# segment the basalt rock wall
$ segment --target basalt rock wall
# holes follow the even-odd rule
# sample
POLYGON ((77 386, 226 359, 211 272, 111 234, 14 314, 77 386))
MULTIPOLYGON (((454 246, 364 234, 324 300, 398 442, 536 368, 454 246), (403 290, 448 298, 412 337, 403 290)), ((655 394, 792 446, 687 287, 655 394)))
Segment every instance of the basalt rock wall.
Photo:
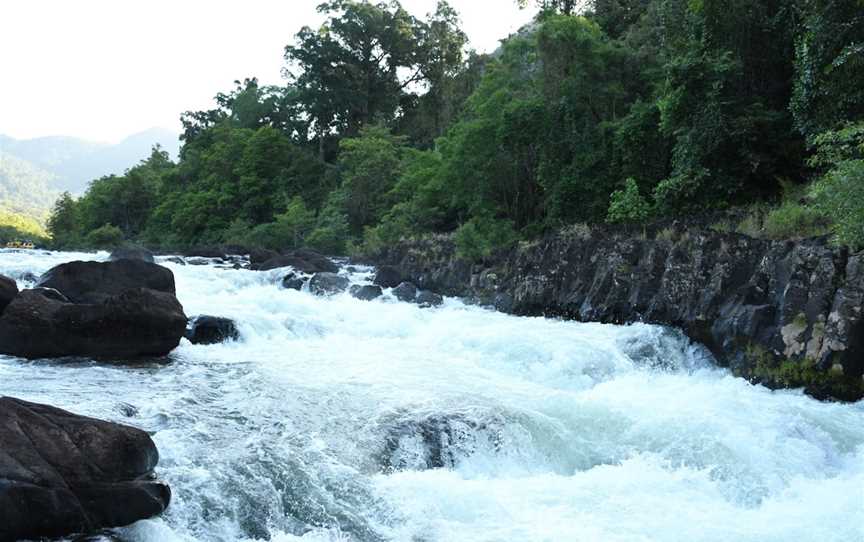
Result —
POLYGON ((578 228, 497 253, 480 263, 459 259, 452 237, 440 236, 396 244, 377 258, 377 263, 389 266, 416 285, 448 295, 467 297, 510 313, 522 315, 541 315, 585 321, 615 323, 645 322, 679 327, 712 351, 720 364, 749 379, 776 388, 803 388, 814 397, 854 400, 864 397, 864 322, 864 254, 831 246, 825 238, 797 241, 773 241, 708 230, 669 228, 653 233, 578 228))

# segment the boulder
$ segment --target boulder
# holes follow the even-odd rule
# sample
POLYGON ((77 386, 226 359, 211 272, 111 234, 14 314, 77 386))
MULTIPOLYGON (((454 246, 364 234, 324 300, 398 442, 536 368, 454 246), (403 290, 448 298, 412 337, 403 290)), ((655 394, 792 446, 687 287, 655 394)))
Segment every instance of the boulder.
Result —
POLYGON ((300 291, 305 283, 305 279, 303 277, 292 272, 285 276, 282 281, 282 287, 286 289, 290 289, 300 291))
POLYGON ((208 345, 237 340, 241 337, 234 321, 228 318, 203 315, 190 319, 189 326, 186 331, 185 336, 188 340, 194 344, 208 345))
MULTIPOLYGON (((215 261, 209 258, 201 257, 190 257, 186 259, 186 264, 194 266, 204 266, 209 265, 215 261)), ((221 258, 219 261, 222 262, 221 258)))
POLYGON ((126 525, 161 514, 168 506, 171 496, 169 486, 154 479, 153 472, 159 458, 157 449, 147 433, 135 428, 76 415, 56 408, 7 397, 0 397, 0 540, 38 539, 44 537, 60 537, 126 525))
POLYGON ((127 359, 142 356, 161 356, 167 354, 177 346, 184 333, 187 320, 182 307, 173 294, 144 288, 134 288, 104 299, 101 303, 91 304, 68 303, 46 295, 43 290, 24 290, 12 301, 0 317, 0 353, 31 359, 70 356, 83 356, 99 358, 127 359))
POLYGON ((266 249, 250 249, 249 252, 249 261, 252 266, 258 266, 266 262, 271 259, 279 257, 278 253, 272 250, 266 249))
POLYGON ((393 266, 385 265, 378 268, 372 283, 383 288, 394 288, 403 282, 403 274, 399 269, 393 266))
POLYGON ((297 271, 306 274, 312 274, 322 272, 334 273, 338 272, 338 266, 326 257, 312 251, 303 250, 299 250, 288 254, 273 257, 262 263, 252 266, 253 270, 266 271, 286 267, 291 267, 297 271))
POLYGON ((6 276, 0 275, 0 314, 6 308, 18 294, 18 289, 16 281, 6 276))
POLYGON ((56 289, 74 303, 98 303, 132 288, 145 288, 175 295, 175 285, 173 273, 165 267, 139 260, 123 259, 109 262, 75 261, 59 265, 46 272, 38 281, 37 286, 56 289))
POLYGON ((441 295, 428 291, 420 291, 414 301, 420 306, 426 308, 431 307, 435 307, 439 306, 443 304, 443 298, 441 295))
POLYGON ((417 289, 415 285, 409 282, 403 282, 393 289, 392 294, 399 300, 405 302, 414 302, 417 295, 417 289))
POLYGON ((181 257, 177 256, 172 256, 165 259, 166 262, 172 263, 183 266, 187 265, 185 260, 181 257))
POLYGON ((201 246, 188 249, 183 254, 188 257, 195 257, 213 259, 224 259, 226 255, 225 251, 223 247, 205 246, 201 246))
POLYGON ((124 259, 141 260, 150 263, 156 263, 152 252, 142 247, 124 247, 116 249, 110 254, 109 259, 110 261, 114 261, 124 259))
POLYGON ((345 291, 348 287, 350 282, 348 278, 334 273, 326 272, 322 272, 314 274, 310 281, 310 291, 317 295, 331 295, 345 291))
POLYGON ((59 301, 65 303, 70 303, 69 299, 61 293, 55 289, 52 288, 36 287, 31 290, 51 300, 59 301))
POLYGON ((370 301, 378 298, 382 296, 383 292, 381 287, 376 285, 356 285, 351 287, 350 292, 354 298, 365 301, 370 301))

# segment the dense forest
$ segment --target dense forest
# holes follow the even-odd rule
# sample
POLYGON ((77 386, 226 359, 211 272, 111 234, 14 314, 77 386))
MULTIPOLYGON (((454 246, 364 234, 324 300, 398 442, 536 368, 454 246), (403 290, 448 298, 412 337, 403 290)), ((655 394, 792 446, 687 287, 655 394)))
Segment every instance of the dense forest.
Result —
POLYGON ((60 197, 48 224, 57 247, 99 247, 130 241, 167 249, 221 243, 282 249, 306 245, 329 253, 370 252, 406 236, 455 231, 458 246, 466 257, 479 257, 500 246, 575 224, 607 222, 636 223, 735 209, 747 211, 713 226, 780 238, 832 233, 836 243, 864 246, 864 0, 542 0, 537 21, 502 42, 500 49, 486 56, 472 52, 455 10, 444 1, 422 20, 411 15, 396 1, 331 0, 318 6, 327 21, 319 28, 302 28, 285 49, 284 86, 262 86, 252 77, 216 97, 215 109, 183 114, 183 146, 176 164, 161 150, 125 173, 94 180, 82 198, 60 197))

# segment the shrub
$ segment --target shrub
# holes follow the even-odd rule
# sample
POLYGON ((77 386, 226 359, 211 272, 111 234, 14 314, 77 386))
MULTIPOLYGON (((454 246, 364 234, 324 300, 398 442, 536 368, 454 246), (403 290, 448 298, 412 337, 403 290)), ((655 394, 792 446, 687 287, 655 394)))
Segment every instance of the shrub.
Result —
POLYGON ((469 261, 478 261, 488 257, 495 251, 511 246, 518 239, 513 227, 513 223, 508 220, 499 220, 485 216, 483 217, 476 217, 464 224, 456 231, 455 240, 458 257, 469 261))
POLYGON ((110 224, 106 224, 89 232, 86 237, 86 242, 89 247, 100 249, 112 248, 118 246, 123 242, 124 238, 122 231, 117 227, 110 224))
POLYGON ((651 205, 640 193, 636 181, 632 178, 628 178, 625 183, 625 188, 612 193, 610 197, 610 203, 607 217, 607 221, 611 223, 634 223, 643 224, 647 221, 651 214, 651 205))
POLYGON ((827 229, 820 213, 815 209, 796 201, 785 201, 781 206, 769 212, 765 218, 763 225, 764 234, 768 237, 774 239, 785 239, 810 237, 826 233, 827 229))

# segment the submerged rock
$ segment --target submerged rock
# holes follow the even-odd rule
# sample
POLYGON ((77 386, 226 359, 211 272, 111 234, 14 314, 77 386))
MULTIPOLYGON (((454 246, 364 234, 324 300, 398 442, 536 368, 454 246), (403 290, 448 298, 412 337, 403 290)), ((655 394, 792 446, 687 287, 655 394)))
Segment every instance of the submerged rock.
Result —
POLYGON ((321 272, 312 276, 309 283, 310 291, 317 295, 331 295, 345 291, 348 287, 350 282, 348 278, 335 273, 325 272, 321 272))
POLYGON ((459 460, 468 457, 482 447, 494 451, 500 449, 502 441, 500 422, 474 420, 459 414, 451 415, 434 415, 419 419, 397 421, 387 428, 382 459, 382 466, 385 471, 402 470, 420 470, 456 467, 459 460))
POLYGON ((173 256, 165 259, 166 262, 168 262, 183 266, 187 265, 185 260, 181 257, 177 256, 173 256))
POLYGON ((283 288, 288 289, 300 291, 305 283, 305 279, 297 274, 292 272, 284 277, 281 283, 283 288))
POLYGON ((151 263, 155 263, 155 259, 151 251, 141 247, 125 247, 116 249, 110 254, 109 259, 110 261, 114 261, 124 259, 139 260, 151 263))
POLYGON ((158 462, 158 451, 147 433, 135 428, 77 415, 56 408, 7 397, 0 397, 0 540, 35 539, 93 532, 106 528, 123 526, 161 514, 168 506, 171 496, 169 486, 153 479, 153 471, 158 462))
POLYGON ((228 318, 203 315, 190 319, 189 326, 186 331, 185 336, 191 343, 204 345, 221 343, 231 340, 238 340, 240 335, 235 322, 228 318))
POLYGON ((36 286, 55 289, 75 303, 98 303, 132 288, 144 288, 175 295, 175 283, 173 273, 167 268, 140 260, 121 259, 107 262, 75 261, 56 266, 42 276, 36 286))
POLYGON ((418 293, 414 301, 420 306, 426 308, 439 306, 443 304, 443 298, 441 295, 425 290, 418 293))
POLYGON ((0 353, 27 358, 45 358, 71 356, 124 359, 142 356, 162 356, 177 347, 186 327, 186 319, 182 307, 174 295, 144 288, 134 288, 95 304, 80 304, 65 302, 41 289, 22 291, 9 305, 0 317, 0 353))
POLYGON ((365 301, 370 301, 378 298, 383 295, 383 291, 381 287, 376 285, 356 285, 351 287, 350 293, 354 298, 365 301))
POLYGON ((0 313, 2 313, 9 304, 19 293, 16 281, 6 276, 0 275, 0 313))
POLYGON ((399 300, 405 302, 414 302, 417 296, 417 287, 413 284, 409 282, 403 282, 393 289, 392 294, 399 300))

